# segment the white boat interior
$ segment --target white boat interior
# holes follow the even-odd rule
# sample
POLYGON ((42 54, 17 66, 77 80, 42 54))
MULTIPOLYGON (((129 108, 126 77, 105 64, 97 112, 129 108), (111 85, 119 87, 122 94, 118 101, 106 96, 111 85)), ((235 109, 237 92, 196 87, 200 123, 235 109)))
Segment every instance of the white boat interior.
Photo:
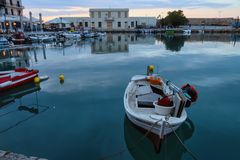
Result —
POLYGON ((163 81, 161 79, 161 84, 157 85, 149 83, 149 77, 143 75, 139 75, 133 77, 127 88, 125 92, 124 99, 124 104, 127 116, 133 123, 139 126, 148 130, 151 129, 152 132, 158 135, 160 134, 163 122, 167 122, 171 127, 166 126, 163 134, 165 135, 171 132, 179 127, 187 118, 187 114, 184 108, 185 104, 187 103, 187 99, 182 95, 175 90, 174 89, 175 85, 168 85, 163 81), (173 106, 171 112, 167 115, 163 115, 160 111, 156 109, 154 102, 166 96, 168 96, 173 102, 173 106), (157 121, 158 123, 154 125, 157 121))

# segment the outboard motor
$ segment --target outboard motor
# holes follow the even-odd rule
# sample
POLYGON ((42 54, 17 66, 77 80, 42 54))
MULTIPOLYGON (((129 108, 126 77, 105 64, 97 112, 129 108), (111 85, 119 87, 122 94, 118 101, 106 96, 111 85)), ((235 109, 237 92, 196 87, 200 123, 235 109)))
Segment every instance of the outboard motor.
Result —
POLYGON ((190 107, 191 103, 192 102, 196 102, 196 101, 198 97, 198 93, 194 86, 190 85, 191 84, 187 84, 183 86, 181 87, 183 88, 181 88, 183 92, 188 94, 191 98, 189 99, 192 101, 187 101, 185 108, 186 107, 190 107))

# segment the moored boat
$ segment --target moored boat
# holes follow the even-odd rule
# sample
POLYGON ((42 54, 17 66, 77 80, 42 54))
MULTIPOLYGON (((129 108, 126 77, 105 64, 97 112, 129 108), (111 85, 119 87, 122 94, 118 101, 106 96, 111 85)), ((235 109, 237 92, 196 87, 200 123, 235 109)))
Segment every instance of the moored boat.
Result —
POLYGON ((130 121, 136 125, 153 133, 157 135, 162 139, 166 135, 176 130, 187 118, 187 114, 185 108, 190 106, 192 102, 195 102, 197 98, 197 92, 194 87, 188 84, 181 89, 169 81, 164 81, 161 76, 155 75, 137 75, 132 77, 132 78, 126 89, 124 96, 124 105, 126 114, 130 121))
POLYGON ((183 29, 183 34, 186 35, 191 35, 191 29, 183 29))
POLYGON ((50 42, 56 39, 56 37, 51 35, 37 35, 33 36, 29 36, 30 40, 33 42, 50 42))
POLYGON ((29 82, 31 82, 35 79, 34 78, 38 76, 38 70, 29 70, 25 68, 20 68, 10 71, 6 71, 0 72, 0 91, 4 91, 12 88, 20 86, 29 82))

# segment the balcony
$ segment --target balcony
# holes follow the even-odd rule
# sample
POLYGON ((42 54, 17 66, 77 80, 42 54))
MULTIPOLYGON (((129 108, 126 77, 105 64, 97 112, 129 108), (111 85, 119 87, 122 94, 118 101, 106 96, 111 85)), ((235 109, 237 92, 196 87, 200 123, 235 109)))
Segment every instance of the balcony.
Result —
POLYGON ((16 4, 13 4, 5 3, 5 7, 13 8, 18 9, 24 9, 24 7, 16 4))
POLYGON ((114 17, 105 17, 105 21, 114 21, 114 17))

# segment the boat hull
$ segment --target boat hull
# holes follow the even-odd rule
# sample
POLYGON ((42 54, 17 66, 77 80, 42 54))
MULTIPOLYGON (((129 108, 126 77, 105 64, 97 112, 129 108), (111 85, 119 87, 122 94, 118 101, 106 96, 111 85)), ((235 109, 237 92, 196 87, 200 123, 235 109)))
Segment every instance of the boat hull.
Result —
POLYGON ((20 86, 30 82, 33 82, 34 78, 38 76, 38 71, 36 70, 32 70, 34 71, 26 72, 25 72, 21 75, 13 77, 8 80, 1 83, 0 86, 0 91, 4 91, 20 86))
MULTIPOLYGON (((148 131, 149 131, 154 134, 160 136, 161 130, 161 125, 159 125, 159 123, 155 125, 156 124, 150 124, 141 120, 138 119, 134 117, 130 114, 126 112, 126 114, 129 120, 134 124, 148 131)), ((165 126, 164 129, 163 135, 165 135, 163 136, 167 135, 176 130, 180 127, 181 124, 178 124, 178 125, 171 127, 173 128, 165 126)))

